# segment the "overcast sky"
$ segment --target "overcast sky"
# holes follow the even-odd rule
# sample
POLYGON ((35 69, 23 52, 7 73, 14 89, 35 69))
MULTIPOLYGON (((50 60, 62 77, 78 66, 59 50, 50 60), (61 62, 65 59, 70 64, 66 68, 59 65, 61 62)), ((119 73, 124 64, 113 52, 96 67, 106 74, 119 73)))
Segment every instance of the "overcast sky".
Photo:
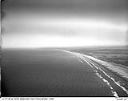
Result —
POLYGON ((3 20, 2 25, 4 27, 3 38, 3 47, 10 48, 18 48, 45 47, 62 47, 85 46, 97 46, 120 45, 126 45, 127 43, 128 29, 128 0, 6 0, 6 1, 3 6, 3 11, 4 11, 6 16, 5 16, 3 20))

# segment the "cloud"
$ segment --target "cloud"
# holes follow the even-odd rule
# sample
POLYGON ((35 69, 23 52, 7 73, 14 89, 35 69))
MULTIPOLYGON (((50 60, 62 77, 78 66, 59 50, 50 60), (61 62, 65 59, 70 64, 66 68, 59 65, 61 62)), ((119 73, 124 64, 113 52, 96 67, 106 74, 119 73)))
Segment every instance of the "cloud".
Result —
POLYGON ((3 45, 7 47, 39 47, 54 46, 58 45, 63 47, 64 46, 76 46, 101 45, 125 45, 126 43, 126 38, 127 34, 126 31, 128 27, 128 21, 127 17, 128 15, 127 10, 128 10, 127 6, 128 2, 127 0, 7 0, 3 7, 6 14, 2 22, 2 26, 4 27, 5 31, 3 37, 4 44, 3 45))

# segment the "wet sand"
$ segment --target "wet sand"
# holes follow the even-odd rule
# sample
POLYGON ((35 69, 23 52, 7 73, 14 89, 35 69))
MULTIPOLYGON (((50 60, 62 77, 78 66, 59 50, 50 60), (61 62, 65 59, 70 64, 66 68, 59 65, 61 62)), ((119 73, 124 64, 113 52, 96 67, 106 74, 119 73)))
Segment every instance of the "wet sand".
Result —
POLYGON ((34 50, 4 50, 3 52, 2 67, 2 96, 87 96, 85 97, 92 96, 113 96, 110 90, 111 90, 106 83, 101 80, 96 74, 94 70, 86 63, 82 64, 74 55, 61 51, 57 50, 44 50, 40 49, 36 50, 32 49, 34 50))

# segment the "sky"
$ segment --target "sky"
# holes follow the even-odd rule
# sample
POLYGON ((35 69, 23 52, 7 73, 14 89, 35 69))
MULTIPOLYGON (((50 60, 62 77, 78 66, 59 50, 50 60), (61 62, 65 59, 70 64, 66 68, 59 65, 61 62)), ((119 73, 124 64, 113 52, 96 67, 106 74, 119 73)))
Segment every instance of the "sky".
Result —
POLYGON ((50 47, 75 47, 98 46, 122 46, 127 45, 128 41, 127 39, 128 35, 128 0, 5 0, 5 1, 2 6, 2 10, 3 10, 5 15, 2 21, 2 26, 3 30, 2 35, 2 47, 5 48, 27 48, 50 47))

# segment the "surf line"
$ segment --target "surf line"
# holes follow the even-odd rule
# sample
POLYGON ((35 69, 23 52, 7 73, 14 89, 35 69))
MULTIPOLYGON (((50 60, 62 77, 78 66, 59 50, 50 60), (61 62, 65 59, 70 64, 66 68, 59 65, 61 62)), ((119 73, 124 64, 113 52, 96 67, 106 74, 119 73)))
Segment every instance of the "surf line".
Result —
MULTIPOLYGON (((105 72, 100 68, 98 68, 98 67, 94 65, 94 62, 93 64, 91 60, 93 59, 93 57, 85 55, 86 54, 76 53, 78 52, 73 52, 65 50, 64 51, 66 52, 74 55, 78 58, 79 58, 87 63, 92 67, 94 67, 98 70, 99 70, 110 79, 118 86, 127 94, 128 94, 128 90, 117 81, 113 78, 111 77, 105 72), (90 58, 91 58, 92 59, 90 59, 90 58)), ((95 61, 95 60, 94 59, 94 61, 95 61)))
MULTIPOLYGON (((97 76, 101 79, 102 79, 102 81, 106 83, 110 89, 110 90, 113 95, 113 96, 118 97, 119 97, 117 93, 114 89, 106 79, 100 75, 96 69, 98 69, 98 67, 94 67, 96 68, 95 71, 97 76)), ((88 59, 85 59, 84 55, 79 53, 67 51, 68 50, 63 50, 63 51, 71 54, 76 56, 78 59, 79 60, 80 58, 82 62, 82 60, 84 61, 88 64, 90 64, 88 65, 94 69, 93 65, 88 61, 86 60, 88 59)))
MULTIPOLYGON (((99 70, 99 68, 95 66, 95 68, 97 68, 95 69, 96 74, 99 78, 102 79, 103 82, 105 82, 108 86, 110 88, 111 92, 113 94, 113 96, 115 96, 115 97, 119 97, 117 93, 111 85, 108 80, 105 79, 100 73, 99 74, 97 70, 99 70), (96 69, 98 69, 96 70, 96 69)), ((80 58, 90 65, 90 67, 92 67, 94 69, 94 66, 90 63, 90 61, 87 60, 83 56, 81 56, 79 58, 80 58), (82 57, 82 58, 81 57, 82 57)), ((78 54, 77 54, 78 55, 78 54)), ((81 55, 81 54, 80 55, 81 55)))
MULTIPOLYGON (((89 62, 96 68, 97 68, 106 76, 110 79, 118 86, 127 94, 128 94, 128 90, 120 84, 120 83, 110 76, 104 71, 100 68, 99 68, 95 65, 96 64, 91 62, 93 61, 89 62)), ((88 58, 88 57, 87 56, 87 58, 88 58)), ((90 59, 89 58, 89 60, 90 60, 90 59)))

